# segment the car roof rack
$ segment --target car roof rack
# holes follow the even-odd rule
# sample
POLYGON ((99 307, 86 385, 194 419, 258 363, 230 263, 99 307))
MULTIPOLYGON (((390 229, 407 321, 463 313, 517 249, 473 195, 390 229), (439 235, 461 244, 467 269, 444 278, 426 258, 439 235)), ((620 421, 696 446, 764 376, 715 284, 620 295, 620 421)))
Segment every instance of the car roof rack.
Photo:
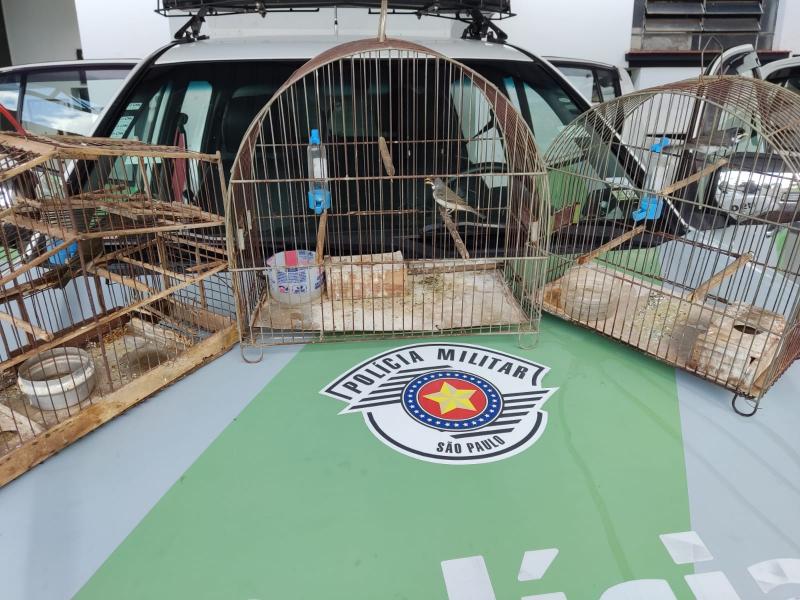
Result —
MULTIPOLYGON (((167 17, 189 16, 188 21, 175 33, 175 39, 185 43, 208 38, 200 33, 206 16, 218 16, 240 14, 259 14, 263 17, 270 13, 303 12, 317 12, 322 8, 367 8, 371 13, 378 12, 382 0, 158 0, 156 12, 167 17)), ((511 11, 510 0, 388 0, 389 14, 412 14, 418 17, 429 16, 458 20, 469 24, 462 34, 462 39, 485 40, 502 43, 507 40, 507 35, 491 21, 506 19, 516 15, 511 11)))
MULTIPOLYGON (((317 11, 321 8, 344 7, 365 8, 378 11, 381 4, 380 0, 158 0, 157 12, 166 16, 180 16, 175 14, 191 15, 205 8, 208 15, 253 13, 265 15, 274 12, 300 12, 317 11)), ((394 13, 409 13, 421 16, 439 16, 449 18, 469 18, 473 10, 479 10, 489 18, 500 19, 513 16, 510 6, 511 0, 388 0, 389 10, 394 13)))
MULTIPOLYGON (((317 11, 321 8, 366 8, 379 11, 381 4, 380 0, 159 0, 156 12, 166 16, 174 16, 176 12, 185 15, 193 14, 205 8, 208 15, 255 13, 265 15, 272 12, 317 11)), ((511 0, 389 0, 389 11, 397 13, 410 13, 422 16, 441 16, 451 18, 470 15, 474 9, 498 19, 514 16, 511 12, 511 0)))

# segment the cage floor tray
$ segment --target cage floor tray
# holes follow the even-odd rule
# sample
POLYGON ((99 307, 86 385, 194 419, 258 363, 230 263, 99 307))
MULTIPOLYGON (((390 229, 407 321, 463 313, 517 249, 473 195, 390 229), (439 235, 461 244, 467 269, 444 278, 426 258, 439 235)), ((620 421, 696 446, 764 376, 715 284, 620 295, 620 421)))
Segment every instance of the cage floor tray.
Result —
POLYGON ((81 346, 91 355, 94 362, 96 382, 91 396, 79 404, 67 408, 48 410, 31 407, 16 382, 16 370, 8 370, 0 380, 0 456, 20 443, 76 414, 95 402, 138 377, 161 362, 174 359, 191 344, 186 338, 172 330, 135 318, 103 336, 102 343, 93 339, 81 346), (9 434, 4 445, 2 437, 3 432, 9 434), (18 422, 14 428, 10 426, 13 422, 9 414, 18 422))
POLYGON ((618 305, 609 318, 596 320, 568 314, 564 309, 564 305, 557 298, 560 292, 560 282, 548 285, 545 290, 545 309, 563 318, 583 324, 604 334, 632 345, 662 359, 684 367, 688 361, 698 335, 708 329, 714 314, 713 308, 688 302, 685 297, 670 294, 659 288, 652 287, 645 283, 636 283, 620 281, 622 291, 618 305))
POLYGON ((397 332, 401 331, 430 332, 468 328, 510 326, 525 323, 528 319, 508 288, 501 272, 493 270, 420 274, 408 275, 405 295, 395 297, 333 300, 326 295, 319 300, 300 306, 287 306, 267 297, 263 299, 253 319, 253 326, 278 330, 321 331, 330 333, 363 332, 397 332))
MULTIPOLYGON (((699 369, 693 362, 693 354, 701 337, 709 331, 725 312, 724 307, 718 307, 692 300, 679 291, 669 290, 643 280, 635 279, 624 273, 606 270, 607 277, 613 277, 615 290, 619 290, 619 298, 604 318, 591 318, 575 310, 567 311, 561 279, 555 280, 546 286, 544 292, 544 307, 546 311, 567 320, 579 323, 612 338, 631 345, 649 354, 676 366, 696 373, 721 385, 735 387, 739 391, 747 393, 757 390, 759 378, 769 366, 778 346, 771 341, 751 366, 752 372, 748 374, 749 383, 743 387, 737 373, 721 365, 717 368, 699 369)), ((591 291, 586 291, 587 298, 591 297, 591 291)), ((727 343, 721 337, 720 344, 727 343)))

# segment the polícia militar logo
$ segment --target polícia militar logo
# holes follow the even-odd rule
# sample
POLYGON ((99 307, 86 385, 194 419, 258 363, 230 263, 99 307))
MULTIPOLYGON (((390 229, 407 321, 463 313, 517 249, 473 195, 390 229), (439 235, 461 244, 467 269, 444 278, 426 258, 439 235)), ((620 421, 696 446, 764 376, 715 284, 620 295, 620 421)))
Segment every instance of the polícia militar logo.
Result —
POLYGON ((360 364, 323 389, 321 393, 347 403, 341 414, 361 413, 368 427, 379 440, 396 450, 413 458, 441 464, 475 464, 500 460, 524 451, 540 437, 546 427, 547 415, 541 407, 557 389, 541 387, 541 381, 549 370, 546 366, 484 347, 462 344, 414 344, 383 353, 360 364))

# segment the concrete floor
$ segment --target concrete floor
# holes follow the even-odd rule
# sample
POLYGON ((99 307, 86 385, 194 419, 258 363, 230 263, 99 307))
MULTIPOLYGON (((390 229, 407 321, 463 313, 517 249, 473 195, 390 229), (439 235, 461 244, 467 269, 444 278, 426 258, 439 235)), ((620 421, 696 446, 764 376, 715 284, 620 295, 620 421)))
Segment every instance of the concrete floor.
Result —
MULTIPOLYGON (((243 363, 236 349, 84 439, 0 491, 0 580, 3 600, 31 599, 42 600, 70 598, 78 591, 172 485, 250 401, 297 353, 298 347, 271 349, 257 368, 243 363)), ((723 572, 743 599, 800 596, 800 581, 764 595, 746 568, 765 559, 800 558, 800 397, 800 367, 798 363, 765 399, 761 413, 754 419, 739 418, 730 410, 730 394, 683 373, 677 373, 692 525, 714 558, 696 565, 696 572, 723 572)))
POLYGON ((713 556, 714 560, 696 564, 696 572, 724 571, 742 599, 771 598, 786 598, 800 595, 800 580, 767 596, 763 595, 747 568, 762 561, 786 558, 800 558, 800 363, 796 363, 763 400, 762 409, 754 418, 742 418, 730 410, 731 393, 684 373, 677 374, 689 491, 690 511, 693 529, 699 533, 713 556))
POLYGON ((298 351, 297 346, 272 349, 257 368, 242 362, 237 346, 224 356, 170 387, 65 450, 0 491, 0 597, 4 600, 50 600, 71 598, 84 584, 173 484, 275 374, 285 366, 298 351))

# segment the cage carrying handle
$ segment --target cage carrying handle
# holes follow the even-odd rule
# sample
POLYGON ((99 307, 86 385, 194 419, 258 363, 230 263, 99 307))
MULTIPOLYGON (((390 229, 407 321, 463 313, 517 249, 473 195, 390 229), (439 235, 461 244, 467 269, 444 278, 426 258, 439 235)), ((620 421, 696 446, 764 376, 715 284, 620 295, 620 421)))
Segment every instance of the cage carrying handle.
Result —
POLYGON ((716 42, 719 47, 720 51, 720 59, 725 51, 725 47, 717 37, 712 35, 713 36, 709 36, 706 42, 703 46, 701 50, 700 65, 700 80, 705 76, 706 67, 705 66, 705 55, 707 50, 712 42, 716 42))
POLYGON ((378 32, 378 41, 382 43, 386 41, 386 26, 388 11, 388 0, 382 0, 381 3, 378 32))

